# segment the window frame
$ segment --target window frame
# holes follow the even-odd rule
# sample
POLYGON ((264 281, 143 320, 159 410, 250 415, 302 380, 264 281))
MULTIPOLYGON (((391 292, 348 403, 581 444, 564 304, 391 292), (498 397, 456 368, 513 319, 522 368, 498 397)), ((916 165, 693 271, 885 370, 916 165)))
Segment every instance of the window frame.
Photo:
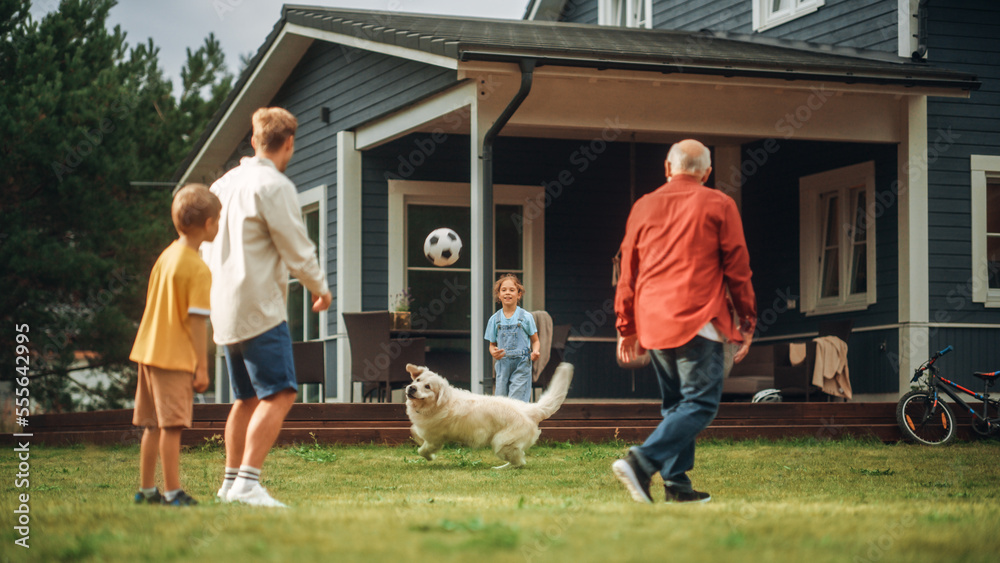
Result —
MULTIPOLYGON (((306 213, 315 210, 319 212, 319 229, 317 247, 317 256, 321 270, 326 271, 328 267, 326 259, 327 255, 327 188, 326 184, 300 191, 297 195, 301 215, 304 224, 306 213)), ((319 341, 326 340, 328 336, 328 329, 327 325, 328 315, 327 311, 320 311, 318 320, 319 324, 318 337, 309 341, 319 341)), ((288 305, 287 300, 293 284, 302 284, 290 274, 286 291, 286 309, 288 305)), ((303 318, 307 319, 311 304, 309 299, 304 299, 303 310, 303 318)), ((301 341, 306 341, 305 336, 309 333, 304 330, 301 341)), ((296 335, 292 335, 292 339, 297 342, 296 335)), ((303 287, 304 291, 309 291, 303 287)))
MULTIPOLYGON (((406 206, 411 204, 471 206, 469 183, 397 180, 389 180, 388 214, 389 222, 389 260, 387 308, 391 305, 392 296, 402 293, 406 288, 407 258, 405 249, 406 239, 406 206)), ((527 310, 545 309, 544 261, 545 205, 545 194, 543 186, 499 185, 494 186, 494 205, 511 205, 530 206, 533 215, 523 223, 522 251, 524 272, 522 280, 528 290, 521 306, 527 310)), ((495 272, 490 279, 495 279, 495 272)))
POLYGON ((1000 180, 1000 156, 988 155, 970 155, 971 214, 971 239, 972 252, 971 257, 973 278, 972 289, 974 302, 983 303, 985 307, 1000 307, 1000 289, 989 289, 989 269, 986 240, 987 236, 987 180, 1000 180))
POLYGON ((874 160, 801 177, 799 182, 800 214, 800 278, 801 310, 806 316, 864 310, 877 301, 876 286, 876 233, 877 217, 874 198, 875 170, 874 160), (866 222, 865 235, 867 280, 865 291, 854 295, 850 294, 852 278, 851 265, 854 245, 853 228, 840 228, 838 244, 838 293, 836 297, 821 298, 821 267, 823 256, 821 248, 825 241, 825 209, 820 205, 824 195, 835 191, 840 202, 849 202, 839 206, 838 213, 841 225, 854 225, 854 205, 850 204, 852 189, 860 184, 864 185, 866 222))
POLYGON ((758 32, 764 31, 794 20, 816 11, 825 4, 825 0, 792 0, 794 4, 787 12, 773 13, 773 0, 753 0, 752 21, 753 31, 758 32))
POLYGON ((652 14, 653 4, 652 0, 600 0, 598 6, 598 25, 653 29, 652 14), (646 14, 645 20, 638 20, 642 12, 636 13, 639 6, 646 14), (619 15, 615 14, 616 10, 625 12, 619 15), (619 16, 624 22, 619 21, 619 16))

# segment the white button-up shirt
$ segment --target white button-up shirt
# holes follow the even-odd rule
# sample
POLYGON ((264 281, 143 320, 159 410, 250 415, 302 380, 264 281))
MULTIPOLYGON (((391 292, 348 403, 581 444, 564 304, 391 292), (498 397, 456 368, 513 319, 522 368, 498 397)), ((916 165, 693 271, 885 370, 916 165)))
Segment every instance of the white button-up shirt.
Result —
POLYGON ((289 273, 299 280, 314 296, 329 292, 325 270, 318 263, 316 249, 303 224, 295 186, 270 160, 258 157, 244 157, 238 167, 229 171, 212 185, 211 190, 221 199, 222 209, 218 234, 214 242, 202 249, 214 277, 211 292, 211 319, 216 343, 222 345, 244 341, 259 335, 287 320, 286 304, 289 273))

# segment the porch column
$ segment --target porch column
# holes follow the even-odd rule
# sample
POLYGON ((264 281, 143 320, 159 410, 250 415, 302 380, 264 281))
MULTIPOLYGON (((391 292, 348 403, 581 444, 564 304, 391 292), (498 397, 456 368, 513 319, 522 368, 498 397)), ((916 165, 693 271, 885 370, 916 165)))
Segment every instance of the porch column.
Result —
POLYGON ((346 329, 342 322, 341 312, 361 312, 362 270, 361 266, 362 214, 362 152, 356 149, 355 132, 342 131, 337 134, 337 186, 336 205, 337 209, 336 242, 336 294, 333 309, 337 355, 337 402, 349 402, 351 397, 351 355, 346 329))
POLYGON ((484 316, 485 305, 492 296, 484 295, 485 280, 491 278, 492 272, 485 272, 479 265, 483 263, 483 252, 487 251, 486 239, 492 240, 492 236, 487 237, 484 222, 484 214, 488 211, 492 213, 492 205, 483 200, 483 183, 484 175, 483 162, 480 156, 483 150, 484 137, 492 122, 481 114, 481 106, 477 95, 470 105, 470 232, 471 293, 470 344, 470 374, 471 392, 479 394, 483 393, 486 378, 491 376, 491 371, 487 371, 486 350, 481 332, 485 330, 487 320, 484 316))
POLYGON ((907 392, 913 369, 929 357, 929 250, 927 228, 928 212, 927 151, 927 96, 908 96, 901 101, 901 141, 898 147, 898 196, 899 282, 899 394, 907 392))

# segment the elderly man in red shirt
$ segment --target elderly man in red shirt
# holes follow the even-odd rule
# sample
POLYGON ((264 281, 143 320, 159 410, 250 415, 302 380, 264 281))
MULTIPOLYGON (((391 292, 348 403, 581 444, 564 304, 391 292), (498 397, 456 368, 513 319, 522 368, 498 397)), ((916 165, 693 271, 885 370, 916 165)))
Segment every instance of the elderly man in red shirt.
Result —
POLYGON ((630 362, 647 349, 661 388, 663 421, 641 446, 632 447, 626 457, 613 463, 612 470, 637 502, 651 503, 650 476, 658 470, 664 479, 666 502, 708 502, 710 494, 694 490, 687 473, 694 466, 695 438, 716 416, 721 396, 724 373, 724 342, 742 343, 733 358, 740 362, 749 349, 756 321, 756 307, 748 255, 740 216, 734 201, 722 192, 703 185, 711 173, 710 150, 697 140, 685 140, 671 146, 664 164, 668 183, 635 202, 627 222, 626 233, 621 246, 621 271, 615 299, 618 331, 622 334, 619 356, 630 362))

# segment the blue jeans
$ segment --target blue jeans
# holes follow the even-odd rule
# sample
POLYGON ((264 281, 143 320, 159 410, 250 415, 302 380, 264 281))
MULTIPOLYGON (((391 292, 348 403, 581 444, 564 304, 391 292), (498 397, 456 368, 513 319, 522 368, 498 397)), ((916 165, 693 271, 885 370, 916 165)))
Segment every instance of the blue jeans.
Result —
POLYGON ((695 440, 698 434, 710 424, 717 414, 722 392, 724 351, 722 343, 696 336, 693 340, 675 349, 650 350, 651 362, 657 375, 661 391, 663 420, 642 445, 631 449, 646 472, 652 474, 659 471, 666 485, 688 492, 694 490, 687 474, 694 466, 695 440))

